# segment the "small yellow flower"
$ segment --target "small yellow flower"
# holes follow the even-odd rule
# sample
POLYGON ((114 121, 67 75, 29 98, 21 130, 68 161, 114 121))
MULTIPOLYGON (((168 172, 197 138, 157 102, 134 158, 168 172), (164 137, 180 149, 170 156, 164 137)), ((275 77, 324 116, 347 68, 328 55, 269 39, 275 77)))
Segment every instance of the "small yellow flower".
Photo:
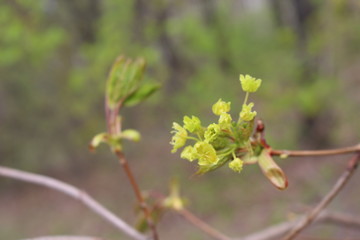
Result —
POLYGON ((257 113, 256 111, 251 111, 253 106, 254 106, 254 103, 249 103, 248 105, 244 104, 243 103, 242 109, 240 113, 240 118, 244 120, 245 121, 249 121, 253 120, 257 113))
POLYGON ((181 158, 189 160, 191 162, 197 158, 196 150, 192 146, 188 146, 186 147, 185 147, 181 154, 181 158))
POLYGON ((171 132, 176 134, 172 137, 170 144, 173 145, 172 153, 176 152, 177 150, 185 145, 188 135, 186 130, 177 123, 175 121, 172 128, 175 130, 171 132))
POLYGON ((243 76, 245 75, 240 74, 240 77, 239 77, 243 91, 251 93, 252 92, 256 92, 260 86, 262 81, 261 79, 257 79, 248 75, 243 76))
POLYGON ((219 124, 221 128, 226 128, 231 124, 232 120, 232 118, 230 114, 226 113, 222 113, 220 116, 219 120, 219 124))
POLYGON ((215 115, 221 115, 223 113, 229 112, 230 110, 230 108, 231 102, 227 102, 227 103, 223 101, 220 99, 212 106, 212 110, 215 115))
POLYGON ((219 125, 214 123, 212 124, 210 124, 207 128, 204 134, 205 142, 209 143, 210 142, 211 142, 217 138, 217 137, 221 131, 221 129, 219 125))
POLYGON ((198 164, 201 165, 209 165, 214 164, 218 162, 218 158, 217 157, 216 152, 212 145, 208 143, 204 142, 197 142, 194 147, 195 150, 198 157, 198 164))
POLYGON ((229 163, 229 168, 230 168, 234 171, 239 173, 240 172, 242 171, 243 167, 243 162, 240 158, 236 158, 229 163))
POLYGON ((190 132, 194 132, 200 129, 201 129, 201 122, 199 118, 194 116, 191 117, 193 118, 187 117, 189 116, 184 116, 183 120, 184 126, 184 128, 188 130, 190 132))

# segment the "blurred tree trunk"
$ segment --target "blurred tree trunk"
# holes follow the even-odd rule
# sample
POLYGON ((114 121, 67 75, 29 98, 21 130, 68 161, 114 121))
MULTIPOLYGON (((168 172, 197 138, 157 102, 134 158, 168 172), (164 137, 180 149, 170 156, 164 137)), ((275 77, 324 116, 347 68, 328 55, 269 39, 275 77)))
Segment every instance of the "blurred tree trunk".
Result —
POLYGON ((63 5, 66 11, 70 12, 70 18, 71 24, 75 33, 77 33, 78 39, 80 43, 94 43, 96 40, 96 32, 97 34, 96 23, 101 16, 100 0, 63 0, 58 2, 63 5))
MULTIPOLYGON (((296 36, 297 55, 300 60, 300 67, 301 69, 299 87, 306 90, 313 84, 320 73, 318 63, 320 56, 308 55, 308 46, 309 38, 308 34, 309 28, 309 24, 316 19, 315 16, 317 13, 317 8, 311 0, 293 0, 289 1, 275 0, 271 0, 271 4, 273 11, 276 24, 281 27, 284 26, 290 27, 294 32, 296 36)), ((300 143, 303 147, 310 148, 322 148, 331 146, 330 140, 331 126, 333 122, 332 118, 332 114, 326 106, 325 106, 316 114, 309 113, 303 110, 300 111, 301 115, 300 138, 300 143)))
POLYGON ((146 25, 146 18, 149 13, 148 5, 148 1, 146 0, 135 0, 134 5, 134 16, 133 20, 134 30, 134 40, 142 43, 146 42, 145 36, 145 32, 144 32, 146 25))
POLYGON ((200 0, 202 12, 203 19, 206 27, 216 30, 214 32, 218 46, 216 56, 219 64, 221 68, 224 72, 233 72, 234 68, 231 61, 231 51, 228 46, 226 32, 224 31, 225 27, 219 19, 217 15, 218 14, 215 0, 200 0))
POLYGON ((157 30, 157 40, 162 53, 163 58, 166 65, 168 69, 168 80, 166 86, 166 90, 167 94, 171 95, 175 92, 182 88, 184 79, 193 72, 193 67, 188 61, 178 50, 173 40, 169 34, 166 27, 169 16, 173 6, 173 4, 176 4, 176 1, 167 1, 159 0, 154 4, 153 8, 154 14, 157 30))

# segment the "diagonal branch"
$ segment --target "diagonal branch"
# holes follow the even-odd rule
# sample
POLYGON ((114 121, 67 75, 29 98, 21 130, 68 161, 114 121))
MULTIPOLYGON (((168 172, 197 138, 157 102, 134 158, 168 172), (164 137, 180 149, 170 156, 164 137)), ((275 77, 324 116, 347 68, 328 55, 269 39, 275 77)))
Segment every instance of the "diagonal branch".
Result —
POLYGON ((115 153, 127 176, 130 182, 132 188, 134 192, 141 209, 144 213, 144 215, 148 225, 152 232, 153 238, 154 240, 158 240, 159 238, 157 230, 154 222, 153 222, 150 210, 142 194, 138 184, 132 171, 123 153, 123 152, 116 150, 115 153))
POLYGON ((317 206, 313 209, 303 218, 299 221, 296 225, 282 240, 291 240, 295 238, 299 233, 312 223, 315 219, 326 206, 332 201, 348 182, 353 174, 360 160, 360 153, 357 153, 349 162, 346 170, 340 177, 328 194, 319 202, 317 206))
POLYGON ((210 236, 215 239, 220 240, 228 240, 232 239, 212 227, 193 214, 189 211, 184 208, 176 211, 176 212, 182 216, 196 227, 204 232, 209 236, 210 236))
MULTIPOLYGON (((303 215, 294 220, 281 223, 275 225, 264 229, 241 238, 236 238, 232 240, 263 240, 278 239, 293 228, 299 221, 305 217, 305 215, 303 215)), ((351 228, 359 230, 360 228, 360 219, 348 214, 329 211, 325 210, 316 217, 314 223, 328 223, 344 227, 351 228)))
POLYGON ((86 206, 92 211, 101 217, 121 231, 133 239, 140 240, 144 240, 149 239, 140 233, 121 219, 107 209, 90 196, 85 192, 71 185, 53 178, 37 174, 29 173, 24 171, 16 170, 11 168, 0 166, 0 176, 2 176, 47 187, 65 194, 81 202, 86 206))
POLYGON ((22 239, 25 240, 103 240, 101 239, 96 237, 80 236, 42 236, 44 237, 39 237, 28 239, 22 239))

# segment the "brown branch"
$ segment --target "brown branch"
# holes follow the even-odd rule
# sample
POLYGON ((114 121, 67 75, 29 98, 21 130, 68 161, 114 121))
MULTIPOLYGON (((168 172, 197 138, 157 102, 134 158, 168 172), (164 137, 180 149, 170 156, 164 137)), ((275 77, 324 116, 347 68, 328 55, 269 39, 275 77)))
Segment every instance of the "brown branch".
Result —
POLYGON ((121 151, 115 151, 115 153, 127 176, 130 182, 138 202, 140 206, 144 213, 147 223, 151 230, 153 235, 153 240, 157 240, 159 239, 155 224, 152 220, 151 214, 150 210, 145 201, 143 197, 140 189, 133 174, 129 165, 124 155, 121 151))
POLYGON ((326 212, 326 210, 324 216, 325 214, 324 222, 328 223, 332 223, 334 224, 344 226, 342 227, 353 228, 359 230, 360 230, 360 219, 348 214, 332 212, 326 212))
POLYGON ((38 237, 34 238, 24 239, 22 240, 104 240, 96 237, 80 236, 44 236, 42 237, 38 237))
MULTIPOLYGON (((113 151, 117 158, 118 158, 119 162, 123 168, 134 192, 139 205, 143 212, 148 225, 151 230, 152 234, 154 240, 158 240, 159 238, 156 227, 153 221, 151 216, 151 212, 144 199, 142 195, 141 191, 133 173, 122 151, 118 148, 114 148, 113 151)), ((105 98, 105 114, 108 132, 110 136, 121 136, 121 119, 118 115, 119 111, 122 106, 122 102, 121 100, 115 108, 109 107, 107 98, 105 98)))
POLYGON ((346 154, 359 152, 360 150, 360 144, 357 145, 348 147, 347 147, 335 149, 323 150, 302 150, 298 151, 288 150, 271 150, 271 155, 279 156, 281 155, 298 157, 311 156, 318 156, 335 155, 346 154))
MULTIPOLYGON (((281 223, 275 225, 254 233, 241 238, 237 238, 233 240, 263 240, 278 239, 294 227, 299 221, 305 217, 305 215, 303 215, 294 220, 281 223)), ((322 213, 317 216, 314 223, 328 223, 337 225, 349 228, 353 228, 359 230, 360 228, 360 219, 348 214, 327 211, 323 211, 322 213)))
POLYGON ((319 202, 317 206, 313 209, 303 218, 299 221, 296 225, 282 240, 291 240, 295 238, 301 231, 311 224, 321 211, 332 201, 348 182, 353 174, 357 166, 360 159, 360 153, 357 153, 349 162, 346 170, 340 177, 328 194, 319 202))
POLYGON ((57 180, 53 178, 37 174, 30 173, 23 171, 13 169, 6 167, 0 166, 0 176, 16 179, 22 181, 39 185, 58 191, 75 199, 81 202, 86 206, 92 211, 107 221, 121 231, 133 239, 140 240, 144 240, 149 239, 140 233, 121 219, 104 207, 94 199, 85 192, 73 186, 61 181, 57 180))
POLYGON ((231 238, 225 235, 217 230, 213 228, 209 225, 200 219, 189 211, 183 208, 184 209, 177 210, 176 212, 180 214, 182 216, 188 221, 201 230, 207 234, 215 239, 222 240, 230 240, 231 238))

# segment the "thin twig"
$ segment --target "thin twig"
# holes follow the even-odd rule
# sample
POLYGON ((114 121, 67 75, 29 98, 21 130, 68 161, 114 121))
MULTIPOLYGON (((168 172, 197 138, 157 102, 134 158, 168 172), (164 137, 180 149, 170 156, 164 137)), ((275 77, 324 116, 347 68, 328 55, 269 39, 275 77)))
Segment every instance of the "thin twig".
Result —
POLYGON ((24 240, 105 240, 96 237, 80 236, 45 236, 41 237, 37 237, 35 238, 23 239, 24 240))
MULTIPOLYGON (((256 232, 241 238, 236 238, 232 240, 263 240, 278 239, 294 227, 299 221, 305 217, 305 215, 302 215, 294 220, 283 222, 256 232)), ((314 223, 329 223, 349 228, 360 230, 360 219, 348 214, 327 211, 325 210, 317 216, 314 223)))
POLYGON ((286 235, 283 239, 284 240, 291 240, 295 238, 299 233, 314 221, 314 220, 323 209, 335 198, 340 191, 346 185, 353 174, 357 166, 360 159, 360 153, 358 153, 349 161, 348 166, 346 170, 341 176, 327 195, 321 200, 317 206, 313 209, 291 230, 291 232, 286 235))
POLYGON ((49 188, 63 193, 81 202, 91 210, 106 220, 118 229, 130 237, 137 240, 144 240, 149 239, 140 233, 121 219, 107 209, 95 200, 85 192, 73 186, 61 181, 57 180, 53 178, 37 174, 29 173, 24 171, 16 170, 11 168, 0 166, 0 176, 2 176, 22 181, 44 186, 49 188))
POLYGON ((271 150, 271 155, 279 156, 281 155, 297 157, 312 156, 318 156, 335 155, 346 154, 359 152, 360 150, 360 144, 357 145, 348 147, 347 147, 335 149, 321 150, 294 150, 296 151, 290 150, 271 150))
POLYGON ((124 155, 121 151, 115 151, 115 153, 127 176, 130 182, 139 204, 144 213, 145 218, 152 232, 154 240, 158 240, 159 239, 155 224, 152 220, 151 214, 150 210, 145 201, 143 197, 140 189, 137 183, 129 165, 124 155))
POLYGON ((207 234, 215 239, 222 240, 230 240, 231 238, 225 235, 212 227, 206 223, 196 216, 186 209, 183 208, 183 209, 175 211, 178 213, 182 216, 188 221, 201 230, 207 234))
MULTIPOLYGON (((134 192, 139 205, 143 212, 148 225, 151 230, 152 234, 154 240, 159 240, 158 232, 154 223, 152 219, 150 210, 145 201, 142 195, 141 191, 133 173, 123 153, 120 149, 114 149, 114 154, 115 154, 124 170, 134 192)), ((105 99, 105 114, 107 126, 108 133, 112 136, 120 136, 122 127, 121 124, 121 119, 118 115, 120 109, 122 105, 122 102, 119 102, 115 108, 110 108, 107 101, 108 101, 107 96, 105 99)))

